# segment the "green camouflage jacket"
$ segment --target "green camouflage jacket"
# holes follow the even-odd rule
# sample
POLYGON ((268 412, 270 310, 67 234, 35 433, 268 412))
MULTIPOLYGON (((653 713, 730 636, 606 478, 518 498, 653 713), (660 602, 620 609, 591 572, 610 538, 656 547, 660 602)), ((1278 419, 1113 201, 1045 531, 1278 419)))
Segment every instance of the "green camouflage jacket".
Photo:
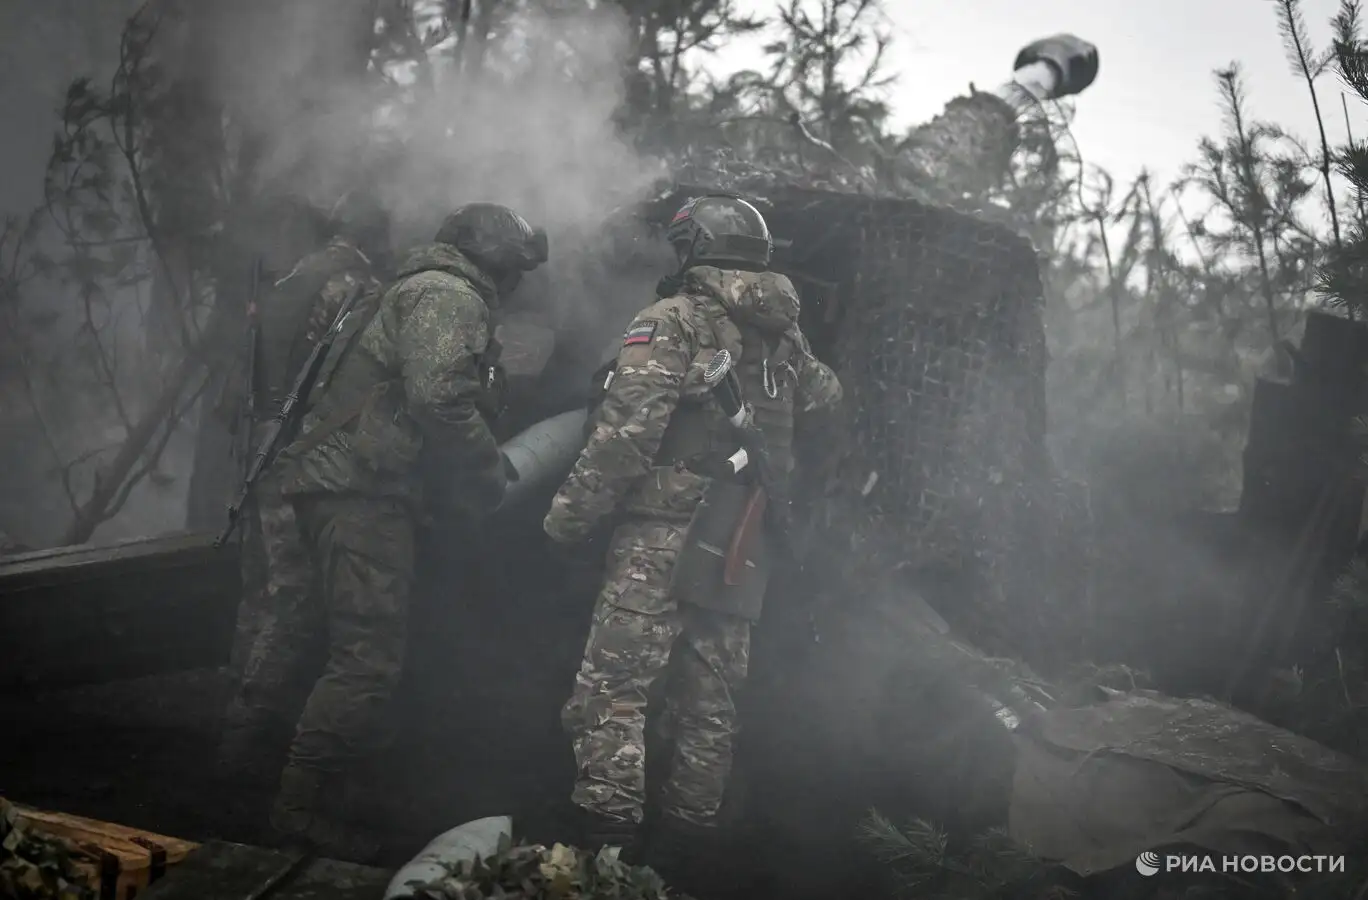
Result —
POLYGON ((479 366, 494 331, 490 309, 497 309, 497 293, 492 281, 452 245, 434 244, 413 249, 397 271, 397 279, 381 296, 372 318, 359 309, 355 318, 364 331, 349 340, 346 331, 339 338, 320 378, 322 390, 305 418, 299 439, 282 453, 286 494, 343 492, 420 501, 425 490, 446 495, 431 497, 438 504, 451 502, 478 512, 496 506, 502 495, 503 471, 496 441, 478 407, 482 394, 479 366))
MULTIPOLYGON (((688 522, 708 480, 694 471, 658 461, 663 439, 682 402, 702 404, 708 391, 702 382, 702 370, 719 345, 742 357, 740 326, 787 339, 792 349, 786 359, 776 408, 771 414, 774 434, 758 408, 756 422, 775 451, 785 453, 775 464, 786 470, 790 464, 787 444, 794 418, 834 407, 841 399, 841 386, 834 372, 814 357, 798 325, 798 297, 788 277, 772 272, 755 273, 702 266, 688 270, 678 294, 654 303, 637 315, 625 334, 613 379, 596 413, 588 443, 552 503, 543 527, 556 541, 571 542, 586 537, 596 524, 618 508, 635 517, 688 522)), ((708 404, 708 417, 698 420, 703 430, 728 427, 714 404, 708 404)), ((746 397, 755 405, 764 405, 764 398, 755 390, 746 397)))

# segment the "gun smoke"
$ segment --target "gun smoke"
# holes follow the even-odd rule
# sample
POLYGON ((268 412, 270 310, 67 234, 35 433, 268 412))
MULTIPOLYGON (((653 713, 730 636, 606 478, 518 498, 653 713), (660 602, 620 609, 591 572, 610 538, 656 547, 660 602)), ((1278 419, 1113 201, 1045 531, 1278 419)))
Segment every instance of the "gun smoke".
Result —
MULTIPOLYGON (((552 261, 525 281, 509 310, 531 312, 548 347, 551 330, 569 325, 596 346, 612 338, 648 295, 652 280, 608 273, 600 263, 604 223, 616 209, 644 195, 661 170, 623 138, 613 119, 621 104, 629 37, 625 16, 616 7, 557 9, 555 4, 510 4, 495 8, 495 21, 471 23, 471 36, 442 33, 439 3, 417 2, 410 11, 381 9, 377 24, 375 3, 306 1, 283 4, 249 1, 188 6, 171 1, 140 4, 137 15, 151 34, 149 45, 156 72, 185 107, 171 109, 176 129, 165 128, 157 137, 174 148, 156 162, 172 168, 171 178, 223 164, 223 186, 209 194, 211 228, 233 233, 274 268, 287 267, 317 241, 296 221, 260 221, 260 211, 242 228, 243 199, 261 209, 326 209, 346 191, 362 186, 374 191, 393 216, 395 249, 430 240, 443 216, 466 201, 492 201, 511 205, 551 235, 552 261), (220 143, 222 159, 190 163, 200 147, 220 143), (411 15, 417 28, 400 27, 402 15, 411 15)), ((183 434, 166 446, 156 497, 140 485, 125 510, 99 531, 103 539, 178 530, 194 460, 194 439, 183 434)), ((110 303, 127 311, 107 337, 129 357, 145 352, 137 290, 113 291, 110 303)), ((24 303, 62 311, 55 333, 67 334, 81 319, 55 285, 42 284, 24 303)), ((65 510, 40 525, 17 509, 8 527, 33 540, 60 529, 65 510)), ((60 422, 61 439, 81 453, 108 437, 92 416, 73 440, 60 422)), ((97 87, 108 83, 109 71, 53 73, 53 83, 89 73, 97 87)), ((111 31, 98 65, 112 70, 119 44, 111 31)), ((23 443, 39 447, 32 470, 52 469, 36 435, 23 443)), ((50 470, 41 478, 54 491, 50 470)))

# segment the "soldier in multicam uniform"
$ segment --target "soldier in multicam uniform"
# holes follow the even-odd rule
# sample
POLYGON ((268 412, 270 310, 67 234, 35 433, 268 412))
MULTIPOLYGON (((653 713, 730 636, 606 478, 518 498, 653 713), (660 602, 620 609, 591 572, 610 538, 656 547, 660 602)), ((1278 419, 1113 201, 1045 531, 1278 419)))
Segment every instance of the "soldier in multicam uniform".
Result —
POLYGON ((814 357, 798 325, 799 300, 789 279, 767 270, 773 245, 764 219, 752 205, 731 196, 709 196, 692 201, 676 215, 668 234, 681 262, 680 274, 662 281, 660 300, 639 313, 628 329, 587 445, 544 519, 544 531, 559 545, 575 545, 616 512, 622 515, 611 540, 609 571, 593 614, 591 630, 573 695, 563 710, 563 724, 572 735, 579 773, 571 800, 585 812, 585 844, 631 845, 643 816, 645 797, 645 729, 647 696, 673 656, 667 688, 674 747, 662 800, 662 820, 651 841, 652 864, 677 871, 714 836, 732 762, 732 742, 738 730, 736 696, 747 675, 751 622, 758 617, 764 583, 752 583, 740 593, 685 567, 698 558, 703 534, 719 524, 706 522, 734 479, 723 474, 721 463, 738 448, 731 427, 701 377, 706 364, 724 347, 736 360, 741 390, 754 407, 754 422, 766 437, 774 470, 787 478, 791 470, 794 417, 836 407, 842 392, 834 372, 814 357))
MULTIPOLYGON (((297 635, 309 632, 313 571, 308 552, 301 541, 292 505, 282 496, 279 475, 269 469, 255 486, 251 499, 253 515, 246 516, 242 560, 244 596, 239 613, 238 637, 240 664, 239 683, 224 715, 218 758, 220 776, 254 783, 277 778, 280 770, 278 752, 288 740, 302 694, 300 664, 306 653, 297 635)), ((389 215, 371 194, 354 189, 343 196, 327 215, 332 237, 324 247, 305 256, 255 303, 252 312, 259 324, 256 370, 252 374, 255 418, 249 446, 258 447, 312 346, 320 339, 348 298, 358 294, 358 307, 374 306, 389 259, 389 215)))
MULTIPOLYGON (((500 406, 500 374, 492 315, 522 276, 547 260, 546 236, 505 206, 470 203, 447 217, 432 244, 411 250, 374 308, 350 317, 324 365, 299 437, 281 453, 279 482, 296 515, 298 532, 310 553, 323 596, 320 613, 325 617, 329 659, 300 716, 271 816, 272 829, 285 840, 304 843, 337 856, 359 860, 374 855, 379 843, 349 826, 330 803, 344 793, 346 775, 385 744, 384 719, 403 664, 417 520, 422 513, 481 516, 500 505, 506 483, 505 462, 488 425, 500 406)), ((281 645, 307 637, 280 633, 281 645)))

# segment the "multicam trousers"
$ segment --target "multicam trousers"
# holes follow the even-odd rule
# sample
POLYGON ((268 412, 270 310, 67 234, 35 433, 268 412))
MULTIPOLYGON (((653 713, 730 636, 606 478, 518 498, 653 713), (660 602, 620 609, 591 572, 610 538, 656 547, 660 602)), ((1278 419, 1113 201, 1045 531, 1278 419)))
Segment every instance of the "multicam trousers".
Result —
POLYGON ((701 825, 713 824, 720 809, 731 770, 734 739, 739 730, 736 695, 747 676, 751 626, 747 619, 676 603, 669 594, 670 577, 683 542, 683 529, 667 524, 634 522, 620 526, 612 538, 607 578, 596 603, 591 629, 573 695, 562 711, 562 723, 572 736, 579 773, 571 799, 580 806, 609 817, 641 822, 646 799, 645 740, 647 698, 655 681, 669 670, 664 692, 669 711, 673 756, 663 789, 662 811, 701 825))
POLYGON ((289 752, 290 763, 322 771, 340 772, 353 760, 375 753, 385 743, 388 706, 402 671, 414 558, 414 522, 408 509, 395 501, 319 495, 280 505, 261 517, 264 533, 275 527, 263 544, 269 547, 266 612, 248 651, 241 685, 228 716, 231 727, 235 706, 246 716, 278 715, 302 681, 313 651, 325 643, 327 661, 305 704, 289 752))

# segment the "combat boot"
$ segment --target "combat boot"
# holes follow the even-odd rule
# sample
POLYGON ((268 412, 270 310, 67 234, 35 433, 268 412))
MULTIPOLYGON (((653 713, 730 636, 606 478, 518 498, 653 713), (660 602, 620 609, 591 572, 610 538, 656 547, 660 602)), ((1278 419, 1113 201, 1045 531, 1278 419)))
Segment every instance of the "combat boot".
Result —
POLYGON ((306 847, 325 857, 363 864, 373 862, 381 850, 381 843, 377 836, 363 829, 345 824, 323 812, 325 797, 337 790, 336 779, 323 772, 288 764, 281 774, 280 787, 270 815, 270 826, 275 842, 289 846, 306 847))
POLYGON ((644 864, 655 870, 671 888, 697 897, 709 896, 724 888, 726 880, 722 855, 721 829, 715 825, 701 825, 668 813, 663 813, 652 830, 643 859, 644 864))

